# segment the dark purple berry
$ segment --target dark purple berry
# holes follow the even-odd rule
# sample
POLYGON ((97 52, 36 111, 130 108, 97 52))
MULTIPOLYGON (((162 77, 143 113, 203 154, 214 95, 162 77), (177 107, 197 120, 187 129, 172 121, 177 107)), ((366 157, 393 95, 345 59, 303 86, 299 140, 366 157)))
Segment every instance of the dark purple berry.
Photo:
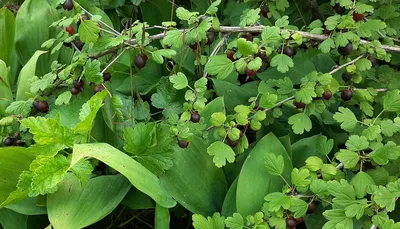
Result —
POLYGON ((376 66, 377 62, 377 59, 376 58, 372 56, 368 56, 367 59, 371 62, 372 66, 372 67, 376 66))
POLYGON ((351 79, 353 75, 347 72, 345 72, 342 74, 342 78, 345 82, 349 82, 351 79))
POLYGON ((228 138, 227 137, 227 141, 228 145, 232 147, 233 148, 235 148, 238 144, 238 140, 236 140, 234 141, 228 138))
POLYGON ((110 81, 111 79, 111 74, 108 72, 104 72, 103 75, 103 80, 106 81, 110 81))
POLYGON ((351 100, 353 94, 351 90, 350 89, 347 89, 343 90, 341 94, 341 98, 345 101, 347 101, 351 100))
POLYGON ((303 103, 301 102, 297 102, 296 100, 295 104, 296 108, 301 109, 305 108, 306 105, 303 103))
POLYGON ((245 71, 245 72, 248 77, 254 77, 256 75, 256 71, 248 69, 247 67, 245 71))
POLYGON ((251 33, 247 32, 243 34, 242 37, 246 39, 248 41, 253 41, 253 35, 251 33))
POLYGON ((37 105, 38 110, 43 113, 47 113, 49 109, 49 107, 47 101, 39 101, 37 105))
POLYGON ((74 5, 73 0, 66 0, 63 5, 63 8, 67 11, 68 11, 72 10, 74 5))
POLYGON ((7 137, 4 141, 4 145, 7 146, 13 146, 15 143, 15 138, 13 137, 7 137))
POLYGON ((336 4, 333 6, 333 10, 334 9, 336 13, 341 15, 345 13, 346 11, 347 10, 343 7, 339 5, 341 4, 336 4))
POLYGON ((70 90, 71 94, 76 95, 78 95, 81 91, 80 87, 79 89, 74 87, 73 86, 70 90))
POLYGON ((178 143, 179 147, 184 149, 188 147, 189 143, 188 141, 182 140, 178 140, 178 143))
POLYGON ((211 45, 214 41, 215 40, 214 33, 212 32, 207 32, 206 34, 207 40, 206 45, 211 45))
POLYGON ((95 94, 104 90, 105 89, 103 85, 101 84, 97 85, 96 84, 93 88, 93 90, 94 94, 95 94))
POLYGON ((286 225, 288 228, 292 228, 296 227, 297 223, 296 219, 292 218, 287 218, 286 221, 286 225))
POLYGON ((83 48, 85 43, 84 43, 80 40, 76 40, 72 42, 74 43, 73 44, 77 47, 77 49, 81 51, 83 48))
POLYGON ((235 61, 234 55, 235 53, 235 51, 231 50, 230 49, 227 53, 227 59, 228 57, 231 61, 235 61))
POLYGON ((191 121, 194 123, 198 123, 200 120, 200 116, 198 112, 197 111, 193 111, 191 114, 191 121))
POLYGON ((338 51, 340 55, 341 54, 343 56, 349 55, 352 52, 353 48, 352 44, 350 43, 349 42, 346 46, 342 47, 338 47, 338 51))
POLYGON ((138 69, 140 70, 146 66, 147 58, 147 56, 143 54, 136 56, 135 60, 135 64, 138 69))
POLYGON ((314 202, 310 202, 312 203, 308 204, 307 214, 311 214, 315 212, 317 208, 317 204, 314 202))
POLYGON ((261 7, 261 11, 260 12, 263 17, 267 18, 268 17, 269 9, 267 5, 263 5, 265 6, 261 7))
POLYGON ((18 146, 24 146, 27 144, 25 142, 21 140, 18 140, 14 143, 18 146))
POLYGON ((329 90, 328 90, 323 93, 323 97, 326 101, 327 100, 331 99, 332 95, 332 92, 329 90))
POLYGON ((75 80, 73 83, 74 88, 79 89, 81 89, 84 85, 84 81, 80 80, 80 81, 75 80))

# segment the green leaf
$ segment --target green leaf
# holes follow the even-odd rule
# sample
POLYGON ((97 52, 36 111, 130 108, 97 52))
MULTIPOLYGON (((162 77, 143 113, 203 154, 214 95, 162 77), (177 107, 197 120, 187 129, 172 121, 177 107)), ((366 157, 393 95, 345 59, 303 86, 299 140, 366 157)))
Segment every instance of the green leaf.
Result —
POLYGON ((243 215, 248 215, 253 214, 259 211, 264 202, 263 199, 268 193, 277 192, 281 192, 284 182, 281 177, 270 175, 265 168, 264 159, 266 153, 274 153, 276 156, 281 155, 284 160, 284 170, 282 175, 286 180, 290 180, 290 174, 292 170, 292 163, 285 148, 277 137, 271 133, 269 133, 257 142, 253 149, 251 150, 244 163, 240 172, 237 187, 237 193, 241 194, 236 196, 236 202, 237 212, 243 215))
POLYGON ((225 122, 226 121, 226 117, 224 113, 222 112, 216 112, 211 115, 211 119, 210 120, 212 125, 216 127, 222 126, 225 122))
POLYGON ((88 181, 91 174, 92 174, 93 168, 92 164, 87 160, 82 160, 76 164, 71 168, 70 167, 70 171, 72 171, 79 180, 82 187, 83 186, 88 182, 86 181, 88 181))
POLYGON ((214 156, 213 161, 217 167, 221 167, 225 166, 227 160, 230 163, 234 162, 235 158, 235 154, 231 147, 230 147, 224 143, 219 141, 212 143, 207 149, 207 151, 210 156, 214 156))
POLYGON ((395 195, 386 188, 382 186, 379 186, 377 190, 374 193, 373 197, 373 201, 377 204, 382 208, 386 208, 387 211, 392 211, 395 209, 396 197, 395 195))
POLYGON ((307 169, 313 172, 315 172, 323 168, 323 163, 322 159, 316 156, 310 156, 312 157, 308 157, 306 161, 306 165, 307 169))
POLYGON ((266 153, 264 159, 265 167, 268 173, 275 176, 281 176, 284 170, 284 158, 280 155, 276 156, 275 154, 271 153, 266 153))
MULTIPOLYGON (((13 96, 12 91, 10 79, 8 77, 9 73, 5 62, 0 59, 0 107, 6 108, 10 105, 13 100, 13 96)), ((0 24, 1 22, 1 13, 2 9, 0 9, 0 24)), ((1 29, 1 24, 0 26, 0 31, 1 29)), ((1 41, 1 36, 0 39, 1 41)))
POLYGON ((203 216, 199 214, 193 214, 192 217, 193 223, 193 227, 196 229, 224 229, 225 227, 225 217, 220 215, 221 214, 217 212, 215 213, 214 213, 212 217, 208 216, 207 219, 203 216))
POLYGON ((289 209, 291 205, 291 201, 290 197, 280 192, 274 192, 267 195, 266 195, 264 199, 268 202, 268 208, 270 211, 277 212, 282 208, 285 209, 289 209))
POLYGON ((278 96, 275 94, 266 93, 262 95, 260 99, 259 104, 260 107, 265 109, 269 109, 274 107, 278 100, 278 96))
POLYGON ((55 228, 61 228, 68 229, 83 228, 91 225, 99 221, 114 210, 122 200, 131 187, 131 185, 127 179, 121 175, 116 175, 100 176, 89 180, 85 186, 81 186, 79 180, 72 174, 67 174, 62 182, 58 186, 58 191, 47 196, 47 203, 48 217, 52 226, 55 228))
POLYGON ((309 170, 307 169, 300 169, 294 168, 292 171, 291 176, 292 180, 292 184, 298 187, 306 187, 310 185, 311 184, 311 180, 309 179, 310 175, 309 170))
POLYGON ((80 122, 75 126, 74 131, 76 133, 83 134, 81 135, 85 134, 92 129, 92 127, 93 123, 98 111, 103 105, 103 101, 107 95, 107 91, 103 89, 103 91, 96 94, 89 99, 82 107, 79 114, 79 118, 80 122))
POLYGON ((302 103, 308 104, 312 102, 313 98, 317 96, 315 92, 313 87, 303 87, 295 93, 295 100, 299 102, 304 102, 302 103))
POLYGON ((294 66, 293 60, 288 56, 283 54, 278 54, 271 59, 271 63, 270 63, 272 67, 277 67, 277 70, 282 73, 289 71, 289 67, 290 68, 294 66))
POLYGON ((339 107, 339 112, 336 112, 333 116, 333 118, 337 121, 341 123, 341 128, 344 130, 348 131, 352 131, 356 125, 358 121, 354 114, 350 109, 342 107, 339 107))
POLYGON ((30 114, 32 106, 33 106, 33 99, 27 99, 29 100, 17 101, 13 102, 7 107, 6 111, 8 114, 15 115, 21 115, 22 117, 26 117, 30 114))
POLYGON ((378 125, 372 125, 374 126, 370 126, 366 129, 362 131, 362 133, 368 140, 372 141, 376 139, 381 132, 380 126, 378 125))
POLYGON ((281 40, 282 39, 280 35, 280 31, 279 27, 274 26, 270 27, 271 26, 266 26, 262 32, 261 37, 263 41, 268 43, 269 44, 280 44, 281 40))
POLYGON ((15 192, 18 183, 20 174, 25 170, 28 170, 31 163, 34 158, 34 156, 27 152, 26 148, 20 147, 7 147, 5 148, 0 148, 0 160, 2 164, 0 167, 0 179, 4 181, 0 183, 0 208, 5 206, 16 201, 27 197, 27 194, 15 195, 10 195, 14 190, 15 192))
POLYGON ((46 51, 36 51, 35 53, 24 66, 21 70, 18 78, 16 98, 17 101, 21 100, 25 100, 29 99, 29 97, 26 93, 30 91, 31 84, 34 80, 36 73, 36 69, 38 58, 43 54, 48 52, 46 51))
POLYGON ((375 162, 380 165, 384 165, 387 164, 392 156, 393 155, 395 160, 398 157, 399 151, 398 147, 396 145, 386 144, 385 146, 381 147, 369 154, 369 158, 370 158, 375 162))
POLYGON ((350 205, 345 208, 345 213, 347 217, 352 218, 356 218, 358 221, 364 214, 364 212, 368 205, 365 200, 365 203, 355 203, 350 205))
POLYGON ((284 16, 282 17, 277 20, 276 19, 275 26, 280 27, 284 27, 289 25, 289 19, 288 21, 289 17, 288 16, 284 16))
POLYGON ((383 95, 382 102, 382 103, 384 110, 394 112, 400 112, 400 97, 399 90, 391 90, 393 91, 388 91, 384 97, 383 95))
POLYGON ((103 82, 103 78, 101 73, 100 72, 100 65, 101 65, 100 61, 96 60, 91 61, 90 59, 89 61, 87 61, 85 65, 84 72, 85 77, 87 80, 96 84, 102 83, 103 82))
POLYGON ((337 171, 336 167, 330 164, 323 164, 322 169, 321 167, 321 172, 324 179, 328 179, 326 180, 332 179, 337 175, 337 171))
POLYGON ((193 17, 196 17, 198 14, 198 12, 191 12, 186 9, 182 7, 178 7, 176 10, 176 14, 179 19, 188 21, 190 19, 193 17))
POLYGON ((313 179, 310 186, 310 190, 314 193, 319 197, 321 198, 325 197, 330 194, 329 193, 327 188, 327 184, 326 181, 318 179, 313 179))
POLYGON ((329 141, 326 136, 320 135, 322 136, 319 136, 316 144, 316 148, 318 151, 320 153, 324 155, 328 155, 331 151, 334 145, 334 143, 333 139, 329 139, 329 141))
POLYGON ((178 30, 171 30, 167 32, 166 35, 163 40, 162 40, 165 45, 170 46, 175 49, 180 48, 182 47, 183 41, 183 32, 182 32, 178 30))
POLYGON ((166 229, 170 228, 170 219, 171 221, 170 213, 168 208, 165 208, 157 204, 156 203, 155 212, 154 228, 161 229, 166 229))
POLYGON ((59 105, 57 106, 64 104, 69 104, 70 98, 71 100, 72 95, 70 91, 66 91, 64 92, 58 96, 56 100, 55 101, 55 105, 59 105))
POLYGON ((337 159, 343 163, 344 163, 344 167, 348 169, 352 169, 356 167, 360 159, 360 155, 352 151, 344 149, 341 149, 339 153, 336 156, 337 159))
POLYGON ((243 38, 239 38, 237 41, 237 46, 239 51, 243 56, 247 56, 258 52, 258 46, 247 40, 243 38))
POLYGON ((15 17, 13 13, 8 9, 4 7, 0 9, 0 60, 4 61, 5 65, 9 66, 11 63, 11 58, 14 41, 15 31, 15 17))
POLYGON ((83 42, 87 42, 89 43, 93 42, 93 43, 97 41, 99 32, 100 32, 100 28, 98 26, 97 22, 90 20, 86 20, 82 21, 79 27, 78 32, 80 36, 80 40, 83 42))
POLYGON ((262 59, 260 57, 256 57, 256 58, 250 61, 247 66, 248 69, 256 71, 260 69, 262 65, 262 59))
POLYGON ((160 49, 153 52, 152 53, 152 58, 156 63, 160 64, 164 63, 164 61, 163 57, 167 58, 171 58, 176 55, 176 51, 171 49, 160 49))
POLYGON ((370 62, 367 58, 363 58, 359 60, 355 63, 355 64, 357 68, 357 70, 362 71, 368 70, 371 69, 372 65, 371 60, 370 62))
POLYGON ((362 171, 360 171, 351 179, 350 184, 354 187, 356 196, 358 198, 363 198, 367 193, 367 188, 375 184, 374 180, 371 177, 371 176, 366 173, 362 171))
POLYGON ((364 136, 353 135, 349 137, 349 138, 346 142, 346 146, 348 150, 354 151, 358 151, 366 149, 369 147, 369 143, 366 137, 364 136))
POLYGON ((57 119, 53 119, 41 117, 30 117, 20 121, 22 125, 29 129, 29 132, 35 136, 33 138, 37 144, 43 144, 41 145, 50 144, 54 144, 59 143, 66 146, 72 146, 74 140, 72 134, 70 130, 62 126, 58 116, 57 119))
POLYGON ((252 25, 256 23, 260 18, 260 9, 258 8, 256 9, 252 9, 243 11, 242 15, 240 17, 240 21, 239 25, 240 27, 244 27, 248 25, 252 25))
POLYGON ((179 72, 178 73, 170 76, 169 79, 175 89, 180 90, 186 88, 188 86, 188 82, 187 78, 184 73, 179 72))
POLYGON ((308 204, 304 200, 294 197, 293 196, 290 200, 290 206, 289 210, 294 213, 294 218, 299 218, 306 215, 306 213, 308 209, 308 204))
POLYGON ((346 181, 347 180, 341 179, 339 183, 339 181, 328 181, 327 184, 327 189, 330 194, 334 196, 335 196, 334 203, 336 200, 347 201, 346 205, 348 205, 352 202, 351 201, 355 200, 355 192, 354 188, 346 181))
POLYGON ((391 137, 400 130, 398 126, 394 124, 392 120, 388 119, 384 119, 386 120, 382 120, 380 124, 381 126, 381 130, 383 135, 390 137, 391 137))
POLYGON ((210 14, 211 15, 215 14, 218 10, 217 6, 218 8, 219 4, 220 6, 221 0, 217 0, 211 3, 213 4, 210 5, 206 11, 206 14, 210 14))
POLYGON ((322 53, 329 53, 331 49, 335 48, 335 44, 333 39, 331 38, 329 38, 325 40, 318 46, 319 51, 320 49, 322 53))
POLYGON ((32 197, 40 195, 43 195, 57 191, 57 185, 64 177, 68 170, 70 165, 69 160, 65 157, 61 155, 58 155, 54 157, 44 156, 39 156, 33 161, 31 166, 31 170, 33 174, 32 181, 29 191, 29 196, 32 197))
POLYGON ((227 217, 227 219, 225 221, 226 226, 231 229, 243 229, 245 225, 243 217, 238 213, 234 213, 232 217, 227 217))
POLYGON ((118 171, 123 175, 138 189, 149 196, 162 206, 169 208, 175 206, 176 202, 172 198, 161 185, 160 180, 152 173, 136 161, 124 153, 113 147, 105 143, 96 143, 92 144, 82 144, 74 145, 73 156, 72 155, 71 168, 80 161, 85 158, 91 157, 101 161, 118 171))
POLYGON ((293 132, 296 134, 303 134, 305 130, 306 132, 310 131, 312 127, 312 123, 309 117, 304 113, 299 113, 294 115, 293 114, 290 118, 289 116, 288 122, 291 126, 292 125, 293 132))
POLYGON ((182 105, 183 103, 183 96, 175 89, 169 81, 168 79, 164 78, 160 81, 160 82, 157 88, 157 93, 154 93, 151 97, 152 105, 157 108, 162 109, 164 109, 163 114, 167 117, 168 117, 173 114, 178 114, 182 113, 183 109, 182 105))
POLYGON ((216 55, 218 56, 214 56, 210 57, 209 61, 206 65, 205 67, 205 71, 210 74, 213 75, 217 75, 218 79, 222 80, 229 76, 229 75, 233 70, 234 67, 233 62, 224 55, 216 55))

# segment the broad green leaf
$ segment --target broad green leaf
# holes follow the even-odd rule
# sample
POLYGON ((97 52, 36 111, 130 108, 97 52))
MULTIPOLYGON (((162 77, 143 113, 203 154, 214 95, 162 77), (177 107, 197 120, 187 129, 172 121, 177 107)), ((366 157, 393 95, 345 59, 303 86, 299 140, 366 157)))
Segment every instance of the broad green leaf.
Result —
POLYGON ((278 54, 271 59, 271 63, 270 63, 272 67, 277 67, 277 70, 282 73, 289 71, 289 67, 290 68, 294 66, 293 60, 288 56, 283 54, 278 54))
POLYGON ((399 112, 400 110, 400 97, 399 90, 394 90, 387 92, 385 96, 383 96, 382 101, 383 106, 384 110, 394 112, 399 112))
POLYGON ((324 155, 328 155, 331 151, 334 145, 334 143, 333 139, 329 139, 329 141, 326 136, 321 135, 320 137, 319 135, 317 142, 316 147, 319 153, 323 154, 324 155))
POLYGON ((155 212, 155 218, 154 223, 155 229, 169 229, 170 227, 170 213, 168 209, 169 208, 165 208, 157 204, 156 203, 155 212))
POLYGON ((80 40, 83 42, 93 43, 96 42, 99 36, 100 29, 97 23, 97 22, 90 20, 84 20, 80 25, 78 31, 78 32, 80 36, 80 40))
POLYGON ((374 180, 366 173, 362 171, 360 171, 351 179, 350 184, 354 187, 356 196, 358 198, 363 198, 367 193, 367 188, 375 184, 374 180))
POLYGON ((244 220, 242 216, 240 214, 236 213, 234 213, 232 217, 227 217, 227 219, 225 221, 226 226, 231 229, 243 229, 245 226, 244 220))
POLYGON ((381 147, 369 154, 369 157, 375 162, 380 165, 384 165, 388 163, 390 158, 393 153, 396 154, 398 154, 398 148, 396 145, 386 144, 385 146, 381 147))
POLYGON ((339 107, 339 112, 336 112, 333 116, 334 119, 340 123, 341 123, 341 128, 347 131, 352 131, 356 125, 358 121, 354 114, 350 109, 342 107, 339 107))
POLYGON ((363 136, 353 135, 349 137, 349 138, 346 142, 346 146, 348 150, 357 151, 367 149, 369 145, 369 143, 366 137, 363 136))
POLYGON ((362 132, 362 135, 366 137, 368 139, 366 140, 372 141, 376 139, 381 132, 381 129, 379 125, 371 125, 373 126, 369 126, 366 130, 365 128, 362 132))
POLYGON ((266 169, 268 173, 275 176, 279 176, 282 175, 284 168, 284 158, 280 155, 276 156, 275 154, 271 153, 266 153, 264 159, 266 169))
POLYGON ((308 169, 300 169, 294 168, 291 174, 292 184, 298 187, 306 187, 310 185, 311 184, 311 180, 309 179, 310 175, 310 173, 308 169))
POLYGON ((301 90, 296 91, 295 96, 295 100, 299 102, 302 102, 306 104, 310 104, 312 102, 313 98, 317 96, 315 92, 314 87, 303 87, 299 89, 301 90))
POLYGON ((177 91, 172 85, 167 78, 163 78, 157 88, 157 93, 152 94, 151 98, 152 104, 155 107, 160 109, 164 109, 163 114, 167 117, 171 116, 173 114, 178 114, 182 113, 183 109, 182 104, 184 100, 183 99, 182 93, 177 91))
POLYGON ((306 164, 307 169, 313 172, 315 172, 321 169, 322 169, 323 164, 323 160, 321 158, 314 156, 312 156, 308 158, 307 157, 306 164))
POLYGON ((101 64, 99 60, 94 60, 92 61, 90 60, 86 62, 84 70, 85 79, 86 79, 90 82, 97 84, 103 83, 103 78, 101 73, 100 72, 100 66, 101 64))
POLYGON ((299 218, 306 215, 306 213, 308 209, 308 204, 304 200, 294 197, 293 196, 290 200, 290 206, 289 210, 294 213, 294 218, 299 218))
POLYGON ((206 65, 205 67, 205 71, 210 74, 213 75, 217 75, 217 78, 221 80, 225 79, 232 72, 234 68, 233 62, 224 55, 216 55, 218 56, 214 56, 210 57, 209 61, 206 65))
POLYGON ((279 140, 271 133, 270 133, 261 139, 251 151, 244 163, 239 176, 236 200, 237 210, 239 214, 246 215, 253 214, 260 209, 264 202, 264 197, 269 193, 282 190, 284 183, 280 177, 270 175, 265 169, 264 160, 265 153, 274 153, 276 156, 281 155, 284 160, 285 167, 282 175, 287 181, 290 177, 290 174, 292 170, 292 165, 285 148, 279 140))
POLYGON ((354 201, 356 197, 355 191, 352 185, 349 184, 346 180, 342 179, 340 181, 328 181, 327 184, 327 189, 330 194, 336 198, 333 199, 334 203, 339 204, 338 200, 346 202, 342 204, 344 204, 347 206, 352 202, 350 201, 354 201))
POLYGON ((71 92, 69 91, 65 91, 65 92, 59 95, 55 101, 55 105, 57 105, 68 104, 72 96, 71 92))
POLYGON ((331 38, 329 38, 325 40, 318 46, 319 51, 320 49, 322 53, 329 53, 331 49, 335 48, 335 44, 333 39, 331 38))
POLYGON ((243 56, 247 56, 258 52, 258 46, 247 40, 243 38, 239 38, 237 41, 237 46, 239 51, 243 56))
POLYGON ((278 100, 278 96, 275 94, 266 93, 262 95, 259 102, 259 106, 262 108, 269 109, 274 107, 278 100))
POLYGON ((176 14, 179 19, 188 21, 190 19, 193 17, 196 17, 198 14, 198 12, 191 12, 186 9, 182 7, 178 7, 176 10, 176 14))
POLYGON ((381 186, 379 186, 377 190, 374 192, 373 197, 374 202, 376 202, 380 207, 385 208, 389 212, 394 210, 397 197, 385 187, 381 186))
POLYGON ((160 64, 164 63, 164 61, 163 57, 168 58, 172 58, 172 56, 176 55, 176 51, 171 49, 160 49, 153 52, 152 53, 152 58, 156 63, 160 64))
POLYGON ((210 14, 211 15, 215 14, 218 10, 218 8, 217 8, 221 2, 221 0, 217 0, 215 1, 210 5, 206 11, 206 14, 210 14))
POLYGON ((260 17, 260 9, 258 8, 256 9, 252 9, 243 11, 242 15, 240 17, 240 21, 239 25, 240 27, 244 27, 248 25, 252 25, 255 24, 260 17))
POLYGON ((15 29, 15 17, 14 15, 9 9, 5 8, 1 8, 0 11, 0 60, 3 60, 8 67, 11 63, 11 54, 13 47, 14 43, 15 29))
POLYGON ((275 44, 279 44, 282 38, 281 38, 280 34, 280 30, 279 28, 275 26, 271 27, 270 26, 266 26, 263 31, 261 35, 263 41, 268 43, 275 44))
POLYGON ((17 196, 10 196, 10 192, 11 193, 16 190, 16 188, 20 175, 24 170, 28 170, 31 163, 34 158, 35 157, 27 152, 26 148, 20 147, 9 147, 5 148, 0 148, 0 160, 2 164, 0 167, 0 178, 2 181, 0 184, 0 207, 3 207, 18 200, 22 199, 27 197, 27 195, 17 196))
POLYGON ((341 149, 339 153, 336 156, 337 159, 343 163, 344 163, 344 168, 351 169, 355 168, 357 165, 360 159, 360 155, 357 153, 349 150, 343 149, 341 149))
POLYGON ((180 90, 186 88, 188 85, 188 81, 186 75, 181 72, 177 72, 179 73, 170 76, 169 79, 175 89, 180 90))
POLYGON ((221 214, 217 212, 213 214, 212 217, 209 216, 206 218, 203 216, 199 214, 194 214, 192 215, 193 227, 196 229, 224 229, 225 227, 225 217, 220 215, 221 214))
POLYGON ((277 212, 282 208, 285 209, 289 209, 291 202, 290 197, 280 192, 274 192, 267 195, 266 195, 264 199, 268 202, 268 208, 270 211, 277 212))
POLYGON ((70 163, 67 158, 61 155, 58 155, 54 157, 48 156, 40 156, 35 159, 32 163, 30 170, 32 171, 32 181, 31 185, 29 189, 29 196, 32 197, 40 195, 44 195, 48 193, 54 193, 57 189, 57 184, 63 179, 69 168, 70 163))
POLYGON ((37 200, 37 198, 25 198, 13 204, 10 204, 5 207, 6 208, 14 211, 20 214, 27 215, 43 215, 47 214, 47 210, 45 206, 38 206, 36 202, 37 200))
POLYGON ((328 196, 329 194, 327 187, 327 185, 326 181, 319 179, 313 179, 310 186, 310 190, 314 193, 319 197, 322 198, 328 196))
POLYGON ((27 221, 28 217, 28 216, 20 214, 8 209, 2 208, 4 209, 0 209, 0 224, 3 228, 8 229, 8 228, 13 229, 28 229, 27 221))
POLYGON ((74 175, 69 173, 65 177, 63 181, 58 186, 58 191, 47 196, 47 201, 48 215, 50 222, 54 228, 61 228, 70 229, 83 228, 93 224, 105 217, 115 209, 129 190, 131 186, 128 180, 121 175, 107 176, 101 176, 90 179, 85 186, 81 186, 80 182, 74 175))
POLYGON ((155 127, 156 127, 155 123, 139 123, 133 128, 129 127, 125 127, 124 132, 124 150, 125 150, 130 153, 137 155, 139 155, 148 148, 153 147, 156 143, 157 145, 156 138, 156 131, 155 127))
POLYGON ((322 168, 321 169, 322 177, 327 180, 330 180, 334 178, 337 174, 337 170, 335 166, 331 164, 323 164, 322 168))
POLYGON ((45 51, 36 51, 34 55, 32 57, 24 66, 21 70, 18 79, 18 85, 16 95, 16 100, 26 100, 30 97, 25 93, 30 91, 31 84, 33 81, 36 74, 36 70, 38 58, 43 54, 47 52, 45 51))
POLYGON ((303 134, 305 130, 306 131, 308 132, 311 130, 312 126, 311 120, 310 119, 307 114, 303 113, 299 113, 294 115, 293 114, 290 118, 289 116, 288 122, 291 126, 292 125, 293 132, 296 134, 303 134))
POLYGON ((78 163, 81 159, 89 157, 95 158, 103 162, 118 171, 123 175, 138 189, 151 197, 160 205, 169 208, 175 206, 176 202, 172 198, 161 185, 160 181, 157 177, 136 161, 124 153, 113 147, 105 143, 95 143, 93 144, 79 144, 74 146, 74 149, 71 163, 71 167, 78 163))
POLYGON ((216 112, 211 115, 211 117, 210 121, 213 126, 218 127, 224 124, 226 120, 226 117, 224 113, 222 112, 216 112))
MULTIPOLYGON (((0 59, 0 107, 7 108, 9 104, 10 105, 13 100, 13 96, 12 92, 11 83, 8 77, 8 70, 6 64, 3 60, 0 59)), ((1 30, 1 11, 4 9, 0 9, 0 32, 1 30)), ((1 46, 0 48, 0 57, 1 55, 1 46)), ((0 43, 1 41, 1 34, 0 36, 0 43)))
POLYGON ((225 176, 222 169, 216 167, 212 160, 212 157, 206 153, 207 144, 205 144, 201 138, 194 137, 186 150, 175 146, 174 166, 168 170, 160 177, 163 187, 184 207, 194 213, 204 215, 211 215, 221 209, 227 190, 227 186, 225 176))
POLYGON ((84 186, 87 182, 92 173, 93 169, 93 167, 90 161, 88 160, 82 160, 76 164, 71 168, 70 167, 70 171, 74 173, 77 178, 79 179, 81 186, 84 186))
POLYGON ((17 100, 24 100, 28 97, 20 96, 27 91, 26 89, 30 84, 29 79, 35 75, 40 76, 48 73, 51 69, 51 63, 58 59, 58 51, 52 55, 49 53, 42 56, 37 60, 40 50, 43 43, 49 39, 56 37, 59 30, 56 28, 49 26, 55 21, 59 19, 59 14, 57 10, 49 5, 48 1, 44 0, 28 0, 23 2, 23 3, 19 9, 16 17, 15 38, 15 50, 19 61, 24 68, 30 68, 30 71, 21 72, 18 81, 22 82, 17 85, 23 90, 17 93, 17 100), (21 87, 21 83, 25 85, 25 87, 21 87))
POLYGON ((207 148, 207 150, 208 154, 212 156, 213 156, 213 161, 217 167, 221 167, 225 166, 227 160, 230 163, 234 162, 235 158, 235 154, 232 148, 223 142, 218 141, 213 143, 207 148))
POLYGON ((103 101, 107 95, 107 91, 103 89, 103 91, 96 94, 89 99, 82 107, 80 111, 79 116, 80 122, 75 126, 74 131, 76 133, 83 134, 81 135, 85 134, 92 129, 92 125, 99 109, 103 106, 103 101))
POLYGON ((74 141, 71 130, 70 130, 62 125, 58 117, 53 119, 54 118, 45 118, 40 116, 38 117, 31 117, 21 120, 20 122, 24 127, 29 128, 29 132, 35 136, 33 138, 37 144, 45 145, 48 144, 55 144, 59 143, 65 146, 72 146, 74 141))
POLYGON ((166 35, 162 41, 165 45, 170 46, 175 49, 177 48, 181 48, 183 43, 183 32, 178 30, 171 30, 167 32, 166 35))

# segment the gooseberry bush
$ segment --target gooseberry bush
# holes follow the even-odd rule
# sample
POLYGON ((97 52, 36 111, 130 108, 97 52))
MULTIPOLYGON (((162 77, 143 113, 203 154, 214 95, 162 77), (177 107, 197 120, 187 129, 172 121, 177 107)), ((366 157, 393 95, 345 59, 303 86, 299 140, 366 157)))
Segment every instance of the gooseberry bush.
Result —
POLYGON ((2 228, 53 228, 57 229, 108 228, 283 229, 287 228, 330 229, 400 229, 400 209, 397 201, 400 196, 400 53, 400 2, 395 0, 243 0, 129 0, 27 0, 0 2, 0 66, 0 221, 2 228))

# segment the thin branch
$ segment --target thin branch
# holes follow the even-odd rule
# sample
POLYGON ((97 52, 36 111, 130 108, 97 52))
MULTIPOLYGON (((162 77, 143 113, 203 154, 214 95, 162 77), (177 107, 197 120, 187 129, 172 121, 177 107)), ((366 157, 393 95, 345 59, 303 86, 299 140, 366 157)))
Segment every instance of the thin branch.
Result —
POLYGON ((119 35, 111 31, 107 30, 103 28, 100 28, 101 31, 105 32, 114 36, 118 37, 119 35))
POLYGON ((336 68, 329 72, 330 75, 331 73, 331 75, 335 73, 348 66, 353 64, 365 56, 364 54, 362 55, 361 55, 353 60, 347 63, 336 67, 336 68))
MULTIPOLYGON (((99 23, 103 25, 112 31, 119 36, 121 36, 121 33, 120 33, 110 26, 104 22, 100 20, 99 19, 99 23)), ((79 7, 87 14, 91 17, 93 17, 93 14, 92 14, 81 6, 79 7)))
POLYGON ((109 54, 113 54, 117 52, 120 48, 120 46, 115 46, 117 47, 114 47, 110 49, 100 52, 94 55, 91 55, 88 57, 92 58, 97 59, 104 56, 109 54))
MULTIPOLYGON (((219 30, 213 30, 216 32, 228 33, 245 32, 262 32, 265 27, 266 26, 260 26, 242 27, 244 28, 237 26, 220 26, 219 30)), ((313 34, 308 32, 293 30, 286 30, 293 34, 293 33, 297 33, 301 35, 305 38, 312 40, 316 40, 321 41, 325 40, 330 37, 329 36, 324 34, 313 34)), ((400 52, 400 46, 381 45, 380 47, 385 50, 387 51, 394 52, 400 52)), ((150 41, 163 39, 166 35, 166 33, 162 33, 150 36, 150 41)), ((133 45, 137 43, 136 39, 131 39, 133 40, 127 41, 129 44, 133 44, 133 45)), ((360 40, 360 44, 368 44, 371 42, 364 40, 360 40)), ((182 30, 177 30, 182 32, 184 31, 182 30)))
MULTIPOLYGON (((230 34, 225 34, 220 41, 215 47, 213 51, 211 52, 210 57, 213 56, 214 56, 218 53, 220 49, 224 44, 229 35, 230 34)), ((206 77, 207 76, 207 72, 205 71, 204 70, 203 77, 206 77)), ((209 58, 208 63, 210 60, 209 58)))
POLYGON ((126 48, 117 56, 101 71, 101 75, 102 74, 113 64, 125 53, 125 51, 129 49, 131 47, 128 47, 126 48))

